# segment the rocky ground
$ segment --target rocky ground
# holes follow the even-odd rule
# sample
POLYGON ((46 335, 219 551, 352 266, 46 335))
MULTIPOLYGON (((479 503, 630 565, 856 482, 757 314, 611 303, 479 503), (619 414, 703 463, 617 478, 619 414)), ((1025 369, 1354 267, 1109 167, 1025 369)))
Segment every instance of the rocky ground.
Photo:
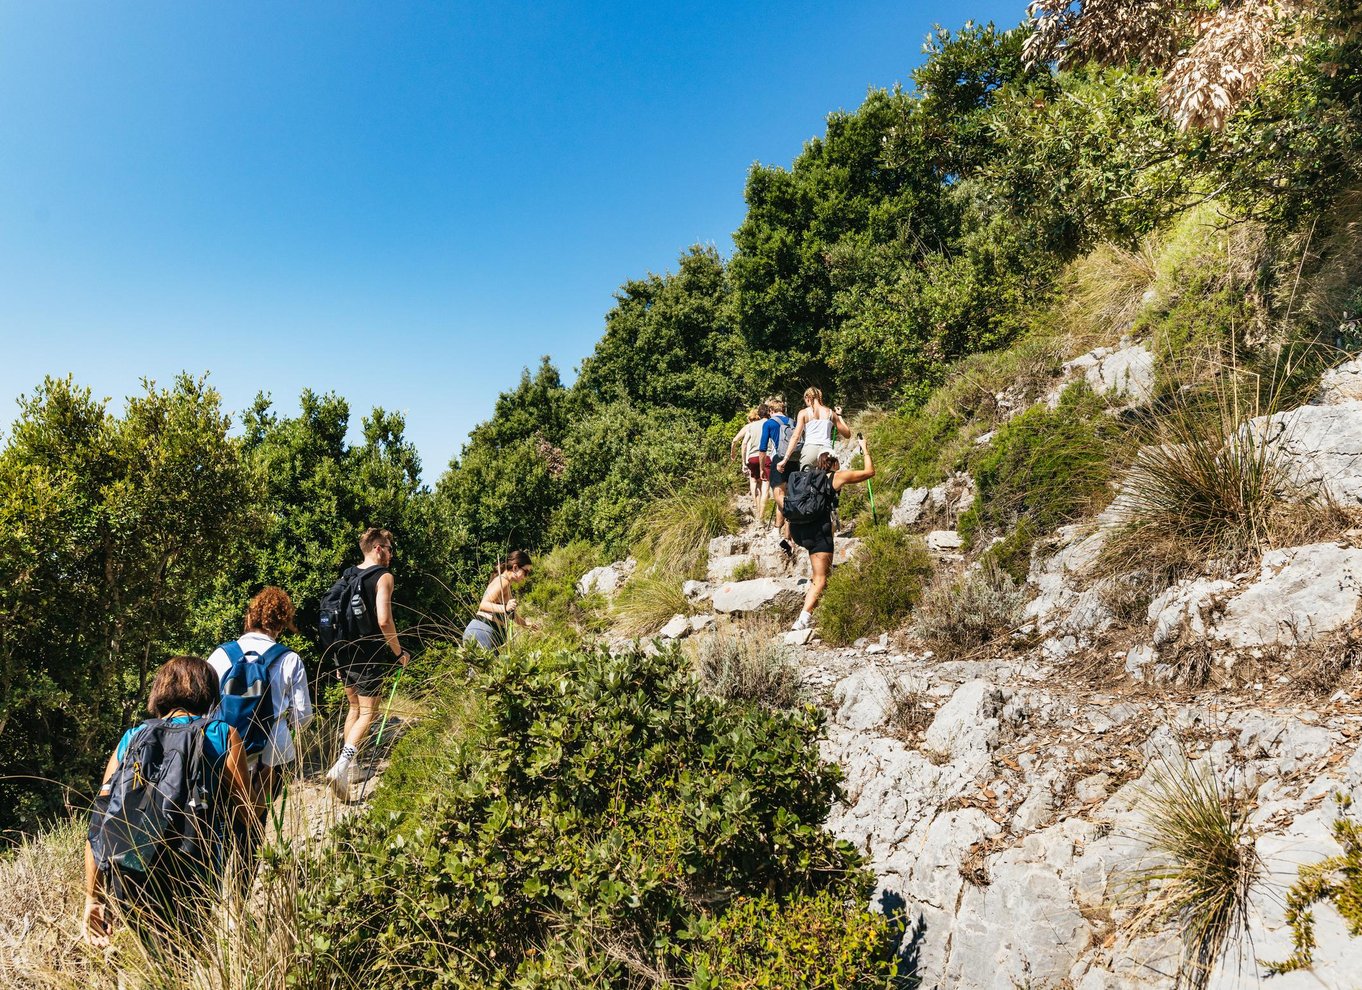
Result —
MULTIPOLYGON (((1362 552, 1351 539, 1275 549, 1247 572, 1185 580, 1158 596, 1136 617, 1114 615, 1110 589, 1092 574, 1100 549, 1121 518, 1116 508, 1084 526, 1062 529, 1032 563, 1026 624, 998 647, 966 660, 944 661, 900 633, 846 648, 830 648, 812 634, 784 638, 808 685, 830 712, 824 753, 844 769, 846 796, 828 826, 863 850, 879 878, 878 903, 906 920, 905 950, 926 985, 961 989, 1171 987, 1177 979, 1181 946, 1175 926, 1136 924, 1149 892, 1134 881, 1161 861, 1154 840, 1161 780, 1205 780, 1251 803, 1248 838, 1262 865, 1250 893, 1249 928, 1231 941, 1206 984, 1217 989, 1256 985, 1293 950, 1284 904, 1299 867, 1341 852, 1331 833, 1343 796, 1362 799, 1362 683, 1349 668, 1362 596, 1362 552), (1321 663, 1339 675, 1322 695, 1317 688, 1321 663)), ((1362 363, 1327 375, 1318 404, 1255 421, 1251 427, 1273 437, 1295 476, 1352 509, 1362 496, 1362 363)), ((668 637, 690 636, 727 617, 787 609, 801 597, 806 560, 784 561, 770 532, 749 522, 744 532, 711 545, 709 580, 686 585, 693 603, 713 612, 669 623, 668 637), (733 582, 733 572, 756 565, 757 577, 733 582)), ((1355 986, 1362 963, 1362 939, 1350 938, 1343 918, 1328 903, 1315 906, 1317 947, 1312 968, 1270 978, 1278 988, 1355 986)), ((917 527, 945 567, 964 567, 951 522, 974 498, 966 477, 932 489, 905 492, 892 524, 917 527)), ((1153 364, 1142 347, 1130 344, 1070 361, 1065 373, 1138 402, 1149 395, 1153 364)), ((611 591, 631 565, 619 564, 587 574, 582 589, 611 591)), ((839 562, 856 554, 855 538, 839 541, 839 562)))

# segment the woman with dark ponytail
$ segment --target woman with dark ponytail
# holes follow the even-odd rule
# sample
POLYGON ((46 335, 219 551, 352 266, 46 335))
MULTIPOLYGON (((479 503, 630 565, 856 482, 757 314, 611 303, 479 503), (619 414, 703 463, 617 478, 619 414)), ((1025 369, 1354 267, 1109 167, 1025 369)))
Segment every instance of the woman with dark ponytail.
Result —
POLYGON ((463 639, 464 644, 475 644, 487 650, 494 650, 505 642, 507 622, 513 622, 525 628, 535 628, 517 614, 517 600, 512 593, 528 579, 531 573, 531 558, 526 550, 514 550, 498 563, 480 602, 476 616, 467 624, 463 639))

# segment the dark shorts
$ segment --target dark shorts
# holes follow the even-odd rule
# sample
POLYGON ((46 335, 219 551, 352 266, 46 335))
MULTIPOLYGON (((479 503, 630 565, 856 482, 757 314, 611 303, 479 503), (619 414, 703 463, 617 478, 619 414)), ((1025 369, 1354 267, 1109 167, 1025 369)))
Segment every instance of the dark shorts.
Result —
POLYGON ((781 473, 778 466, 783 458, 779 456, 772 456, 769 465, 769 482, 772 488, 778 487, 787 484, 789 475, 798 470, 798 456, 796 452, 790 456, 789 470, 781 473))
POLYGON ((810 553, 832 553, 834 549, 833 529, 831 518, 820 522, 808 523, 789 522, 790 538, 798 545, 810 553))
POLYGON ((376 649, 368 646, 342 648, 337 661, 337 674, 344 686, 353 688, 360 697, 377 697, 382 694, 384 681, 397 665, 397 659, 384 643, 376 649))
POLYGON ((765 481, 767 477, 769 460, 763 455, 750 457, 747 461, 747 469, 750 476, 753 480, 760 481, 765 481))

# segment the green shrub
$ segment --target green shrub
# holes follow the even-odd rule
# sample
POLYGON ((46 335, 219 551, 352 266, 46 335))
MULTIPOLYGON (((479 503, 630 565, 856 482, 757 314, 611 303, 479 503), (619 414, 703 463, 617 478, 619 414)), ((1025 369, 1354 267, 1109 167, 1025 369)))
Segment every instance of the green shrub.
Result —
POLYGON ((584 598, 577 593, 577 583, 588 571, 607 562, 599 548, 583 540, 577 540, 535 558, 533 577, 519 597, 520 601, 527 606, 528 618, 540 626, 544 633, 564 635, 598 632, 606 627, 605 604, 602 596, 594 594, 584 598))
POLYGON ((753 629, 715 632, 692 641, 696 672, 701 684, 707 693, 726 701, 754 701, 776 708, 794 708, 803 697, 799 671, 792 661, 787 647, 772 638, 772 629, 762 625, 753 629))
MULTIPOLYGON (((1345 920, 1350 936, 1362 935, 1362 825, 1353 817, 1341 815, 1332 826, 1334 839, 1342 849, 1342 853, 1299 868, 1298 879, 1287 894, 1285 919, 1292 929, 1294 951, 1285 961, 1268 964, 1268 972, 1275 975, 1309 967, 1316 944, 1312 906, 1323 901, 1329 901, 1345 920)), ((1340 797, 1339 803, 1346 809, 1350 802, 1346 797, 1340 797)))
MULTIPOLYGON (((304 888, 301 918, 312 939, 302 947, 296 970, 305 974, 320 962, 372 975, 386 988, 551 986, 568 987, 633 987, 641 969, 683 983, 721 941, 695 943, 706 922, 721 922, 743 897, 794 903, 824 892, 841 904, 865 904, 872 884, 853 848, 823 830, 840 775, 818 757, 821 717, 811 708, 793 714, 726 704, 702 694, 679 650, 653 656, 562 653, 498 657, 472 688, 484 697, 481 730, 474 741, 449 753, 438 778, 446 782, 398 815, 358 815, 340 827, 345 857, 304 888)), ((757 938, 760 925, 730 922, 733 937, 757 938)), ((840 952, 835 943, 812 950, 835 966, 840 952)))
POLYGON ((947 658, 970 652, 1008 633, 1020 622, 1026 596, 1008 573, 990 559, 975 570, 954 581, 936 584, 925 593, 915 612, 914 633, 937 653, 947 658))
POLYGON ((781 901, 770 897, 738 898, 721 918, 699 928, 700 949, 691 953, 691 990, 804 990, 829 986, 846 990, 885 990, 893 948, 888 919, 847 901, 835 892, 827 892, 781 901))
POLYGON ((654 567, 682 577, 702 577, 709 541, 715 537, 737 531, 738 522, 732 499, 738 489, 732 473, 718 466, 702 471, 681 485, 669 488, 649 505, 634 527, 634 554, 654 567))
POLYGON ((836 569, 830 578, 819 609, 818 624, 820 635, 831 644, 849 643, 860 637, 894 628, 912 613, 932 572, 932 564, 922 539, 901 529, 882 527, 871 531, 852 560, 836 569))
POLYGON ((1023 517, 1038 531, 1045 532, 1091 511, 1107 500, 1121 430, 1103 414, 1103 402, 1081 381, 1067 387, 1054 411, 1038 404, 1003 424, 972 467, 978 493, 974 504, 959 520, 958 529, 967 543, 973 543, 980 534, 1009 531, 1023 517))
POLYGON ((979 560, 984 564, 994 564, 1006 573, 1017 583, 1024 583, 1029 573, 1032 549, 1038 536, 1035 526, 1029 518, 1022 517, 1002 541, 995 544, 986 551, 979 560))
POLYGON ((740 562, 732 571, 729 580, 736 582, 754 579, 758 576, 758 570, 755 561, 750 559, 740 562))

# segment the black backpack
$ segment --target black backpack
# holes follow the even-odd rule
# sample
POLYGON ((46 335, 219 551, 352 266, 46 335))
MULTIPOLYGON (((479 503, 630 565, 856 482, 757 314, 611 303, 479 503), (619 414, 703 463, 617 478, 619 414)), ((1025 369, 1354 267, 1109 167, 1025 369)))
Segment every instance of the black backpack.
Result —
POLYGON ((829 520, 835 504, 835 496, 829 472, 814 469, 794 472, 790 477, 783 507, 785 518, 796 523, 814 523, 829 520))
POLYGON ((208 719, 200 717, 179 725, 164 719, 150 719, 131 737, 126 753, 109 784, 109 793, 96 801, 88 835, 95 863, 103 873, 118 875, 172 874, 178 877, 204 874, 216 859, 220 819, 214 804, 205 736, 208 719))
POLYGON ((379 630, 376 616, 372 614, 363 593, 363 582, 369 575, 386 573, 387 567, 374 567, 362 570, 352 566, 343 573, 322 598, 319 617, 319 639, 324 649, 344 643, 356 642, 375 635, 379 630))

